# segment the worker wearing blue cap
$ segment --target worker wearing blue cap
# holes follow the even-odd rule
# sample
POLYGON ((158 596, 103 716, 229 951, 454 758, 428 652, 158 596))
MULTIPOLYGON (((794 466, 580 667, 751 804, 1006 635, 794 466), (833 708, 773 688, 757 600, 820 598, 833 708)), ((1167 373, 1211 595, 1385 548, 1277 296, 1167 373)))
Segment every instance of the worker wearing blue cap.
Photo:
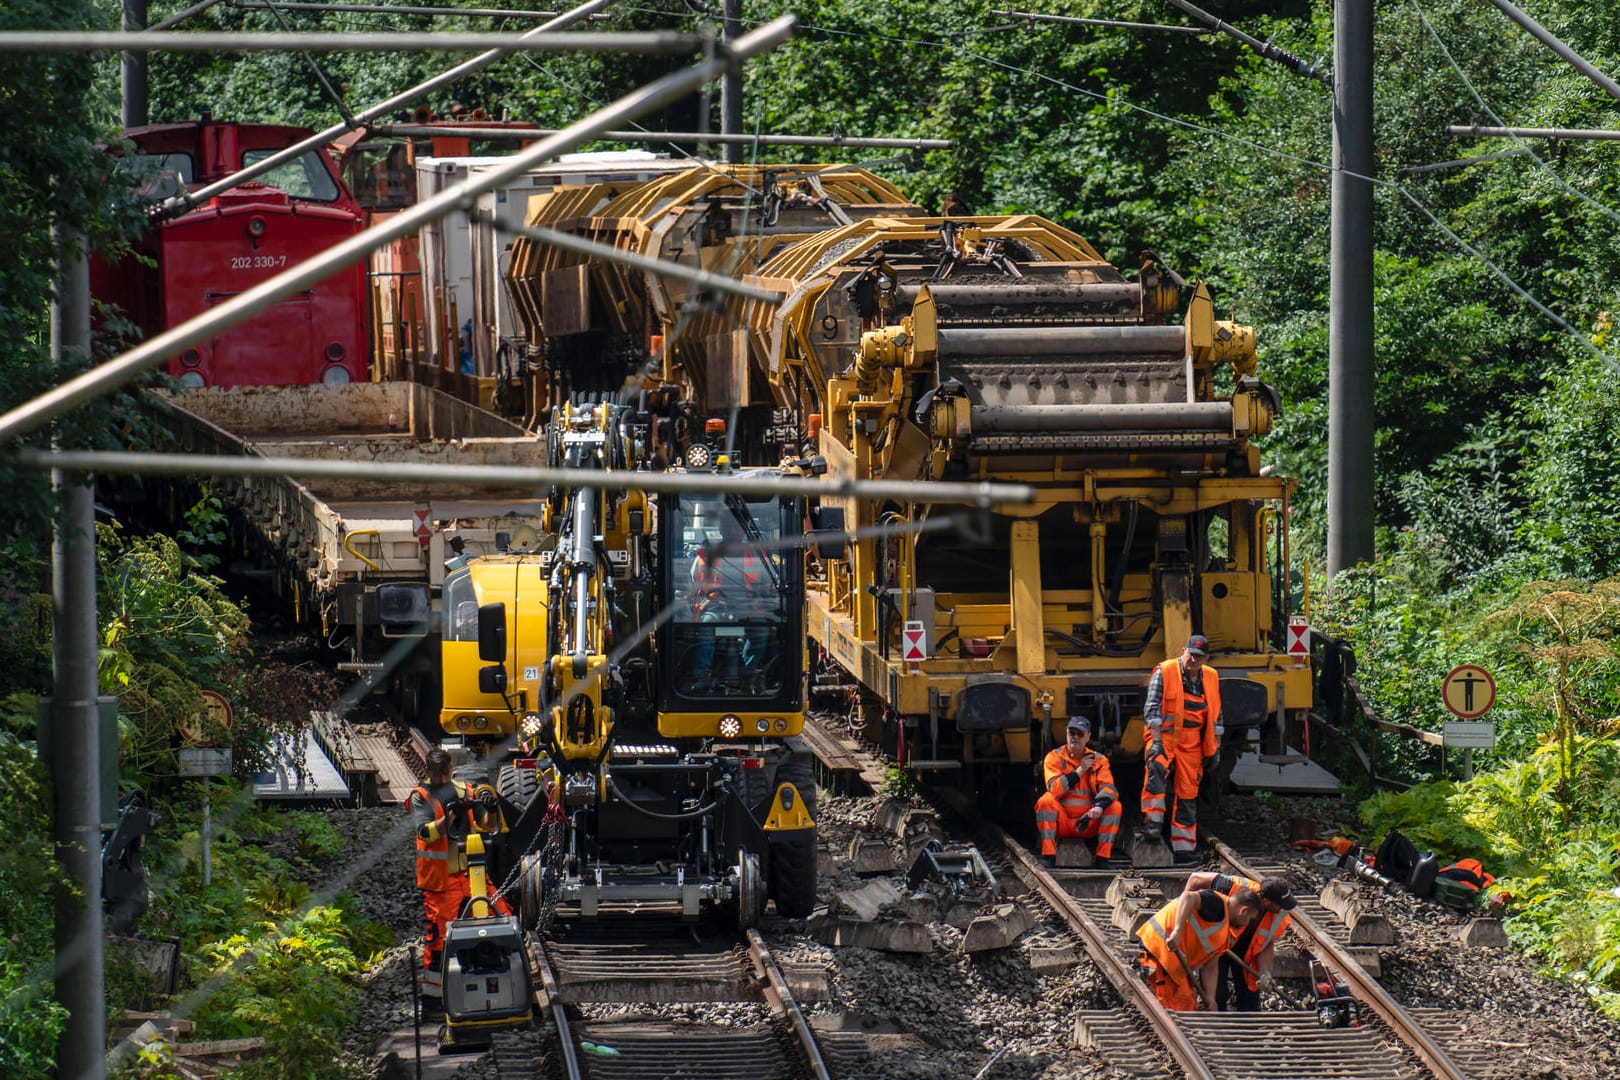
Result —
POLYGON ((1045 789, 1035 805, 1036 823, 1041 843, 1041 852, 1049 864, 1055 861, 1057 839, 1096 838, 1096 861, 1099 866, 1108 864, 1121 822, 1121 809, 1108 758, 1088 748, 1092 729, 1091 721, 1083 716, 1073 716, 1068 720, 1065 745, 1048 752, 1043 763, 1045 789))

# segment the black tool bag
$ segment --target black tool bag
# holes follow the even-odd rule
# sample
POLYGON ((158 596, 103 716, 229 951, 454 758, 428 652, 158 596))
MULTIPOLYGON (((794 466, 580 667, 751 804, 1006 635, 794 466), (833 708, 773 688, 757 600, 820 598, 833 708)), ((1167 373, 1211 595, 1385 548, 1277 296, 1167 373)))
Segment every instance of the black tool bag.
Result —
POLYGON ((1398 831, 1391 831, 1381 843, 1376 856, 1375 866, 1379 873, 1393 881, 1404 884, 1409 883, 1420 859, 1420 853, 1412 842, 1398 831))

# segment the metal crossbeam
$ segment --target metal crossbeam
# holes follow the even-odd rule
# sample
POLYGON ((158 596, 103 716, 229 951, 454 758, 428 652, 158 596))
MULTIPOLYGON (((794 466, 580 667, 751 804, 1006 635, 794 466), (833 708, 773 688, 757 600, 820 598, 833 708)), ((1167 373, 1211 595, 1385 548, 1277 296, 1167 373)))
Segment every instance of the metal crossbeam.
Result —
POLYGON ((703 52, 712 40, 705 35, 659 31, 635 33, 580 32, 535 34, 435 32, 410 33, 252 32, 189 32, 171 31, 107 32, 17 31, 0 33, 0 53, 145 52, 361 52, 502 50, 507 52, 676 54, 703 52))
POLYGON ((68 411, 123 385, 136 375, 156 367, 183 348, 249 318, 288 297, 363 259, 369 252, 403 236, 410 235, 481 195, 499 189, 532 168, 644 113, 678 100, 719 76, 733 64, 772 49, 793 34, 795 19, 786 15, 736 40, 722 53, 695 66, 672 73, 629 94, 552 137, 524 149, 505 162, 412 207, 261 284, 254 287, 39 396, 0 416, 0 444, 6 443, 68 411))
MULTIPOLYGON (((768 133, 759 135, 637 130, 601 132, 601 139, 632 142, 663 142, 687 144, 709 143, 720 144, 927 150, 953 148, 952 140, 896 137, 823 136, 768 133)), ((502 127, 484 127, 474 123, 449 125, 390 124, 370 126, 369 132, 376 135, 411 137, 443 136, 493 140, 522 140, 547 136, 555 133, 554 129, 502 127)))
POLYGON ((575 488, 622 490, 628 486, 654 493, 732 493, 749 496, 796 495, 982 506, 1033 502, 1034 490, 1030 485, 968 482, 859 480, 850 478, 797 478, 776 474, 753 476, 731 473, 635 472, 563 468, 316 460, 289 458, 99 451, 55 451, 19 450, 10 460, 23 467, 103 474, 264 477, 286 476, 300 479, 389 481, 426 487, 575 488))

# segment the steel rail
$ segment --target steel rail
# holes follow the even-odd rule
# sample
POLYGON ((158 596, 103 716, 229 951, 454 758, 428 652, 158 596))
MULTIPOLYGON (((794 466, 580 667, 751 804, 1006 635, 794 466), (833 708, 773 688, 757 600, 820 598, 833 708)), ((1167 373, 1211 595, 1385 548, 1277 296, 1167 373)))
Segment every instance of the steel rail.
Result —
POLYGON ((563 1053, 566 1080, 579 1080, 583 1075, 577 1048, 565 1005, 560 998, 556 976, 547 957, 544 944, 525 932, 525 938, 531 969, 537 973, 540 985, 535 988, 533 996, 539 1006, 549 1012, 553 1019, 563 1053))
MULTIPOLYGON (((748 145, 763 145, 931 150, 953 148, 953 140, 891 137, 820 136, 768 133, 757 135, 626 129, 599 133, 600 139, 633 142, 665 142, 687 144, 706 143, 748 145)), ((449 125, 393 124, 372 125, 369 130, 371 134, 410 137, 442 136, 494 140, 523 140, 553 135, 555 128, 484 127, 474 122, 449 125)))
MULTIPOLYGON (((223 179, 166 200, 160 209, 167 215, 191 208, 300 156, 309 150, 323 147, 333 139, 349 131, 348 123, 344 122, 326 128, 223 179)), ((510 49, 500 48, 483 53, 363 110, 354 119, 362 125, 385 116, 465 76, 474 74, 512 54, 510 49)), ((610 4, 612 0, 587 0, 587 2, 525 33, 522 37, 555 31, 591 16, 610 4)))
MULTIPOLYGON (((1292 925, 1300 930, 1311 946, 1330 958, 1353 989, 1357 998, 1365 1002, 1439 1080, 1468 1080, 1468 1076, 1455 1062, 1354 958, 1302 909, 1296 908, 1291 914, 1292 925)), ((1213 837, 1208 837, 1209 844, 1222 858, 1246 877, 1256 880, 1260 877, 1228 845, 1213 837)))
POLYGON ((623 33, 593 32, 509 34, 476 32, 470 33, 437 31, 419 32, 340 33, 324 32, 212 32, 156 31, 117 32, 0 31, 0 52, 57 53, 124 51, 190 53, 223 51, 242 52, 250 51, 363 52, 498 50, 505 52, 674 54, 703 52, 710 42, 706 35, 661 31, 623 33))
POLYGON ((1471 125, 1448 125, 1443 129, 1447 135, 1478 138, 1507 137, 1556 140, 1560 139, 1579 140, 1597 140, 1620 141, 1620 130, 1507 127, 1471 125))
POLYGON ((936 792, 958 812, 998 839, 1014 862, 1015 873, 1025 884, 1034 888, 1051 907, 1079 934, 1083 947, 1121 997, 1144 1018, 1187 1080, 1217 1080, 1190 1038, 1148 988, 1114 953, 1104 932, 1028 851, 1001 827, 986 819, 956 791, 943 790, 936 792))
POLYGON ((1027 485, 961 482, 861 480, 838 478, 751 477, 734 474, 623 471, 492 465, 436 465, 398 462, 322 461, 283 457, 248 457, 105 451, 43 451, 23 448, 10 457, 10 463, 27 468, 138 475, 268 477, 288 476, 301 479, 390 481, 432 487, 548 488, 553 485, 614 491, 632 487, 649 492, 835 496, 872 500, 894 499, 939 504, 966 504, 984 507, 1033 501, 1034 489, 1027 485))
POLYGON ((177 351, 239 322, 361 260, 374 249, 403 236, 415 234, 423 226, 526 173, 531 168, 633 118, 681 98, 718 77, 735 64, 774 48, 792 34, 796 20, 786 15, 737 39, 708 60, 665 76, 630 93, 552 137, 528 146, 501 164, 412 207, 192 319, 0 415, 0 445, 9 442, 72 409, 123 385, 135 376, 161 364, 177 351))
POLYGON ((814 1035, 763 938, 757 930, 751 928, 746 931, 750 958, 764 994, 774 1013, 790 1024, 815 1080, 831 1080, 831 1076, 814 1035))

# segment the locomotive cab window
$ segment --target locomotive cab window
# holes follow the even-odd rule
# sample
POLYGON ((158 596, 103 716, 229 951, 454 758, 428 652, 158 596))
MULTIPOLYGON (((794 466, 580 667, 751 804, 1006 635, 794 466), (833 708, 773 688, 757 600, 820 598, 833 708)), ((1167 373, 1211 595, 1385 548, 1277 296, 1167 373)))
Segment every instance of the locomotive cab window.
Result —
MULTIPOLYGON (((330 202, 338 200, 341 195, 336 182, 324 166, 321 156, 315 151, 310 151, 294 160, 286 162, 261 175, 258 181, 283 190, 291 197, 315 201, 330 202)), ((242 153, 242 166, 246 167, 263 160, 278 152, 275 148, 248 149, 242 153)))
POLYGON ((181 194, 194 181, 195 169, 191 155, 183 152, 141 153, 127 155, 124 159, 133 173, 140 179, 140 194, 160 198, 168 198, 181 194))

